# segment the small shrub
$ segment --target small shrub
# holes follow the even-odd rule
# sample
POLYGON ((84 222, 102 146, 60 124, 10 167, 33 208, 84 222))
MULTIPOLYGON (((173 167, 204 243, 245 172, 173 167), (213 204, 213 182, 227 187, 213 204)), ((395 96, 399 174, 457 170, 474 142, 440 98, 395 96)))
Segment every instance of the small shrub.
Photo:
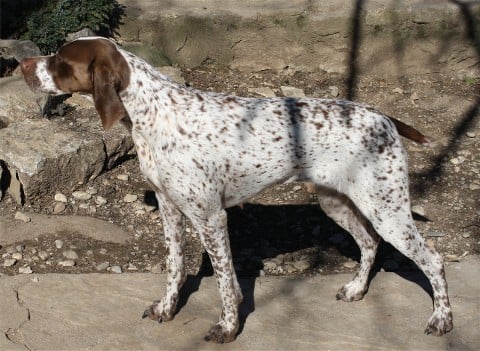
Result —
POLYGON ((112 36, 116 34, 115 30, 121 22, 121 19, 124 14, 124 7, 115 0, 58 0, 54 1, 45 1, 44 6, 30 16, 27 22, 28 31, 27 36, 36 43, 44 54, 48 54, 57 50, 59 46, 65 42, 67 34, 72 33, 84 28, 88 28, 99 35, 112 36))

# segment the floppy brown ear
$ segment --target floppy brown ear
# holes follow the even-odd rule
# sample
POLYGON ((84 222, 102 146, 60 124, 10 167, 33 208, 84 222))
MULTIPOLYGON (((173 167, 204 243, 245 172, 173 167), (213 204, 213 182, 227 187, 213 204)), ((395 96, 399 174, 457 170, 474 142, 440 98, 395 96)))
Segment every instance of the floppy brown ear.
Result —
POLYGON ((96 67, 93 72, 93 94, 94 104, 98 113, 99 113, 104 129, 107 131, 117 122, 124 118, 127 114, 118 94, 118 83, 113 72, 110 72, 108 68, 104 66, 96 67))

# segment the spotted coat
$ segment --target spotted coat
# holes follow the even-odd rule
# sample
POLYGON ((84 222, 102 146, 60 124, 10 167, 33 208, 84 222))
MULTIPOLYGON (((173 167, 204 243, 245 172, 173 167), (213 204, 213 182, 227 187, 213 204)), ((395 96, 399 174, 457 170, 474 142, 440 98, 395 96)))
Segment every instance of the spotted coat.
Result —
POLYGON ((55 93, 76 91, 91 94, 104 126, 107 130, 117 121, 124 121, 131 129, 142 172, 156 193, 168 248, 166 292, 162 299, 154 302, 144 315, 160 322, 173 319, 179 296, 179 290, 185 281, 184 254, 184 217, 189 218, 196 229, 213 265, 222 302, 222 313, 218 322, 207 334, 206 339, 218 342, 229 342, 235 339, 239 327, 238 307, 242 300, 242 292, 235 274, 229 243, 225 208, 242 203, 270 185, 297 179, 314 183, 322 209, 341 226, 351 233, 361 249, 360 269, 354 278, 339 290, 336 298, 346 301, 360 300, 367 290, 368 278, 380 237, 390 243, 419 266, 429 279, 433 289, 434 310, 425 332, 441 335, 452 329, 452 319, 441 255, 427 246, 415 227, 410 210, 406 153, 398 133, 422 144, 428 140, 415 129, 366 106, 347 101, 306 98, 278 98, 260 99, 239 97, 196 90, 175 83, 138 57, 101 38, 84 38, 65 45, 54 56, 25 59, 21 65, 26 81, 32 89, 55 93))

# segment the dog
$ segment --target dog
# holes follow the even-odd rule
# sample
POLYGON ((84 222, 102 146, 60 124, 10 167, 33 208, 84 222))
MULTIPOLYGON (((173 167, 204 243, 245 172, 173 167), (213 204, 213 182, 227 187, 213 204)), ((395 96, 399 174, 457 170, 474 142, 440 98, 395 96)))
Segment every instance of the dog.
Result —
POLYGON ((138 57, 122 49, 112 41, 101 37, 86 37, 66 44, 54 55, 23 59, 21 67, 27 85, 35 91, 57 94, 78 92, 91 95, 105 131, 121 120, 130 128, 142 172, 155 192, 164 226, 165 241, 168 249, 166 293, 161 300, 155 301, 143 315, 161 323, 173 319, 179 296, 179 291, 186 278, 183 253, 184 237, 184 217, 189 218, 211 260, 217 280, 222 303, 222 312, 218 322, 208 332, 205 339, 220 343, 234 341, 239 327, 238 307, 242 300, 242 293, 234 269, 229 242, 225 208, 241 204, 270 185, 296 179, 314 183, 322 210, 353 236, 361 250, 360 268, 354 278, 339 290, 337 299, 352 301, 362 299, 367 289, 369 273, 376 253, 380 237, 416 263, 428 278, 433 289, 434 310, 425 331, 440 336, 451 330, 453 326, 442 257, 432 248, 428 247, 416 228, 411 215, 408 177, 407 156, 399 135, 424 144, 429 140, 415 129, 372 108, 348 101, 307 98, 246 98, 196 90, 175 83, 138 57))

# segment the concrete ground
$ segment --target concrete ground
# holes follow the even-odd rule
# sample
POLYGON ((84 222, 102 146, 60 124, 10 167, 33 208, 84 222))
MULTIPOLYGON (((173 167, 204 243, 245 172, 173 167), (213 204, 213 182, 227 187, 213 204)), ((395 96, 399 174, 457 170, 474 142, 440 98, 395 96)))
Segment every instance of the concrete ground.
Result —
POLYGON ((219 318, 220 304, 214 277, 193 278, 188 281, 179 312, 173 321, 162 324, 140 319, 144 309, 162 294, 166 278, 164 274, 83 274, 77 275, 57 274, 4 276, 0 277, 0 350, 221 350, 455 350, 480 350, 480 284, 478 279, 480 256, 470 256, 461 262, 448 264, 446 270, 454 316, 454 329, 444 337, 426 336, 423 331, 431 312, 431 298, 421 286, 425 286, 425 278, 417 273, 404 278, 394 273, 380 272, 373 278, 369 291, 362 301, 351 303, 335 301, 335 291, 352 277, 345 274, 311 277, 303 279, 283 277, 261 277, 241 280, 245 300, 241 307, 243 317, 242 330, 236 341, 227 345, 217 345, 203 341, 204 332, 219 318))

